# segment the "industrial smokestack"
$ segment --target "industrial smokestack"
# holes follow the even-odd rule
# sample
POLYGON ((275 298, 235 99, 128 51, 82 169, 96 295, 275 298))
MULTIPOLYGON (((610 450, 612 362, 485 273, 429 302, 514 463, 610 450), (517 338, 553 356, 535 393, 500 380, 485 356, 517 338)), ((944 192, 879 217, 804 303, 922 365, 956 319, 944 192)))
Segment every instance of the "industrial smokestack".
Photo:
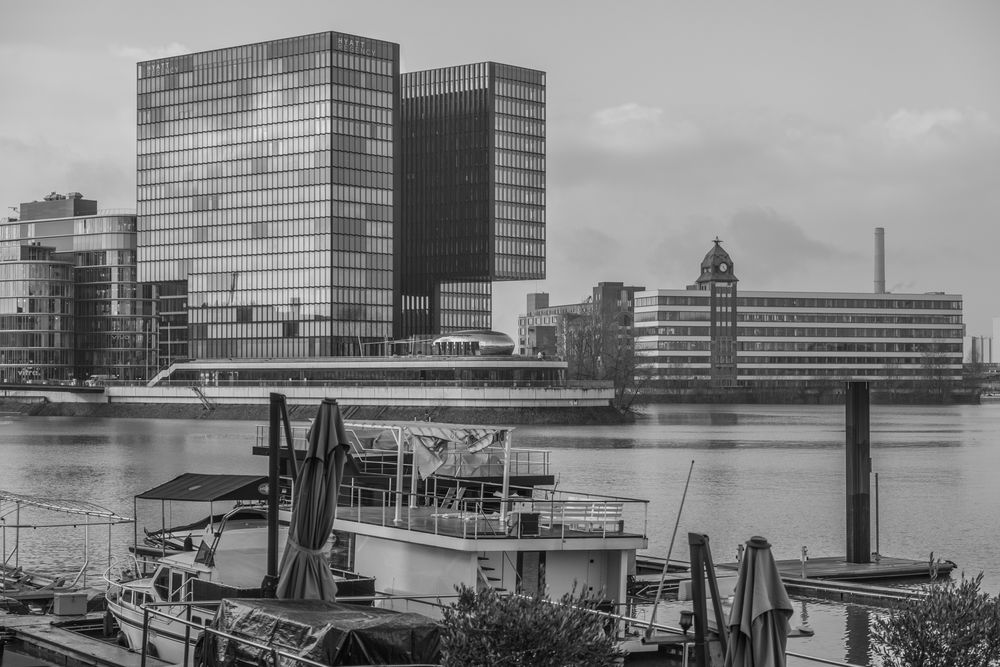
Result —
POLYGON ((886 293, 885 284, 885 258, 884 235, 884 228, 876 227, 874 233, 874 291, 877 295, 886 293))

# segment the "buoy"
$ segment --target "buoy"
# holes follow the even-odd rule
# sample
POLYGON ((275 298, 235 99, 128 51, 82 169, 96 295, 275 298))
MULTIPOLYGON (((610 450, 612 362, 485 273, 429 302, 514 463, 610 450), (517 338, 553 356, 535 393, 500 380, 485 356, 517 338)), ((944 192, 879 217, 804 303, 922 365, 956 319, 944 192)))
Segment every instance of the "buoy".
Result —
POLYGON ((106 637, 110 637, 114 634, 115 622, 113 617, 110 611, 106 611, 103 621, 103 635, 106 637))

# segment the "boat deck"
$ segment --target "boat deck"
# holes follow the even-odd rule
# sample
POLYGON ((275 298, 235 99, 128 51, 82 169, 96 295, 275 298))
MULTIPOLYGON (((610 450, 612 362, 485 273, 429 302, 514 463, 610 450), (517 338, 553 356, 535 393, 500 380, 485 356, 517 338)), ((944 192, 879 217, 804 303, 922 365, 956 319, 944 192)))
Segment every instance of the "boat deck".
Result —
POLYGON ((536 519, 529 521, 514 512, 507 516, 507 523, 501 522, 499 513, 478 513, 427 506, 410 507, 404 506, 400 508, 400 521, 395 521, 395 506, 369 506, 337 507, 337 521, 361 523, 464 539, 553 539, 644 538, 643 534, 621 530, 610 530, 607 525, 586 527, 566 524, 541 525, 536 519))

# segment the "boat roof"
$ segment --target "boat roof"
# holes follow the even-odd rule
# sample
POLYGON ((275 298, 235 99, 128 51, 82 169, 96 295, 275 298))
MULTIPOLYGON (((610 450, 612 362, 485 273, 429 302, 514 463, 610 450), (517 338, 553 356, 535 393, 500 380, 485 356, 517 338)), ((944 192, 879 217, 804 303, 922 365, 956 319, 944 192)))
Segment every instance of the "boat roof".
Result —
POLYGON ((210 502, 232 500, 267 500, 267 490, 262 490, 262 486, 267 480, 267 476, 257 475, 210 474, 185 473, 169 481, 138 495, 135 498, 200 502, 210 502))
POLYGON ((0 490, 0 516, 5 516, 8 512, 3 511, 2 503, 12 503, 16 506, 28 506, 56 512, 79 515, 96 518, 103 519, 103 523, 122 523, 134 521, 129 517, 123 516, 98 505, 85 501, 18 494, 0 490))

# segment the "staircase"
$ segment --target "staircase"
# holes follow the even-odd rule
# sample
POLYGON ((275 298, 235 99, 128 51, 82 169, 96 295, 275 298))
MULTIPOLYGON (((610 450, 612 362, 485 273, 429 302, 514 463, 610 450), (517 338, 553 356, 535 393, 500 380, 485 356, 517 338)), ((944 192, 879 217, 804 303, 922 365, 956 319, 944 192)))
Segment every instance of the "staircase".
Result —
POLYGON ((210 411, 215 409, 215 406, 212 404, 201 390, 201 389, 193 385, 191 388, 201 401, 205 409, 206 410, 210 411))
POLYGON ((487 588, 491 588, 498 592, 504 593, 508 591, 503 585, 503 578, 502 555, 498 555, 495 559, 485 553, 477 555, 478 565, 478 581, 477 590, 481 591, 487 588))

